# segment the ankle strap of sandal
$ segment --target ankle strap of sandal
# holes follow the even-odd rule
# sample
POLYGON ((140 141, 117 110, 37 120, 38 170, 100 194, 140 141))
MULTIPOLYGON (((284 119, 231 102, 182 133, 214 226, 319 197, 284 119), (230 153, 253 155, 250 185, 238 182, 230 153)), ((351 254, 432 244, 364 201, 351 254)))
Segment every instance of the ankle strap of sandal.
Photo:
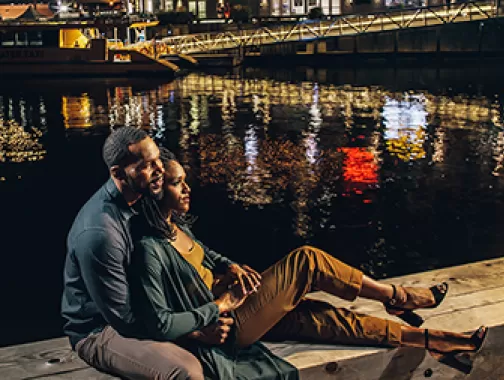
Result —
POLYGON ((388 302, 389 305, 394 306, 397 302, 396 295, 397 297, 397 289, 395 285, 393 284, 391 284, 392 290, 393 292, 391 297, 389 301, 388 302))

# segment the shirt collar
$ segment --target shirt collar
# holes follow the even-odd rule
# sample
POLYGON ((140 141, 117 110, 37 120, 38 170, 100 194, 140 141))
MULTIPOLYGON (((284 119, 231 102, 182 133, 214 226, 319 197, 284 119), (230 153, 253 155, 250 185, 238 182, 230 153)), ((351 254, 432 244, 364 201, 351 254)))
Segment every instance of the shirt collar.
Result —
POLYGON ((115 184, 113 180, 110 178, 105 184, 105 189, 109 195, 112 201, 117 205, 119 210, 125 217, 127 220, 133 216, 139 213, 131 206, 127 203, 124 197, 115 184))

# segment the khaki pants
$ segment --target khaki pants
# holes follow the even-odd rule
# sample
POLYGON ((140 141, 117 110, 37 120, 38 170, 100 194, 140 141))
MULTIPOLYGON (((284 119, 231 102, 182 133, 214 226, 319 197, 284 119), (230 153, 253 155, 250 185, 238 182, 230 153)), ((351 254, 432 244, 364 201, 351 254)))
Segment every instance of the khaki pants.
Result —
POLYGON ((345 309, 333 307, 325 302, 303 299, 307 293, 317 290, 322 290, 346 300, 352 301, 359 295, 362 284, 362 272, 345 264, 324 252, 313 247, 305 246, 295 250, 262 273, 262 281, 258 291, 247 298, 243 305, 236 310, 236 322, 238 345, 247 346, 263 337, 275 340, 303 340, 312 342, 368 345, 399 346, 401 342, 401 325, 392 321, 356 313, 345 309))
POLYGON ((93 334, 79 341, 75 349, 79 357, 91 366, 101 371, 130 380, 204 380, 203 372, 199 361, 189 352, 170 342, 159 342, 122 337, 112 327, 108 326, 99 333, 93 334))

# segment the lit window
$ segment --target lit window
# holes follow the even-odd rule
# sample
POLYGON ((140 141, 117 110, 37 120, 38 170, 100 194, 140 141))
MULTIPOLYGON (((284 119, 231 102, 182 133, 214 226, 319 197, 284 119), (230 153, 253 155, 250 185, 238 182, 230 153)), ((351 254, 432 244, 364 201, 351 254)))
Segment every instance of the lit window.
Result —
POLYGON ((41 46, 43 45, 42 38, 42 34, 39 30, 38 32, 28 32, 28 37, 29 45, 34 46, 41 46))
POLYGON ((172 11, 173 9, 173 1, 171 0, 166 0, 164 4, 165 4, 165 11, 172 11))
POLYGON ((10 32, 5 32, 7 33, 3 33, 1 39, 3 47, 4 46, 14 46, 15 44, 15 37, 14 33, 10 32))
POLYGON ((193 15, 197 15, 196 6, 196 1, 189 1, 189 12, 193 14, 193 15))
POLYGON ((198 17, 201 18, 206 18, 206 1, 199 1, 198 4, 198 12, 199 10, 198 17))

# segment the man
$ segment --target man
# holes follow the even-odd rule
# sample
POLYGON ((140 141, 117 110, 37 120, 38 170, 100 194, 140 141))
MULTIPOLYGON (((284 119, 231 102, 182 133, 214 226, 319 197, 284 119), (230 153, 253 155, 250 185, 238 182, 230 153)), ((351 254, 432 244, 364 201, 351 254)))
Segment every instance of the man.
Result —
POLYGON ((72 347, 83 360, 99 370, 128 379, 142 380, 159 379, 203 379, 201 365, 193 355, 172 343, 137 339, 141 330, 130 309, 129 291, 126 274, 133 245, 130 233, 130 219, 135 213, 132 205, 146 193, 159 198, 162 194, 164 168, 159 158, 159 149, 153 140, 142 130, 129 127, 122 127, 112 132, 106 140, 103 149, 103 157, 110 173, 110 178, 88 201, 82 208, 75 219, 68 236, 67 243, 68 250, 64 270, 64 289, 62 299, 62 315, 65 320, 64 331, 69 337, 72 347))

